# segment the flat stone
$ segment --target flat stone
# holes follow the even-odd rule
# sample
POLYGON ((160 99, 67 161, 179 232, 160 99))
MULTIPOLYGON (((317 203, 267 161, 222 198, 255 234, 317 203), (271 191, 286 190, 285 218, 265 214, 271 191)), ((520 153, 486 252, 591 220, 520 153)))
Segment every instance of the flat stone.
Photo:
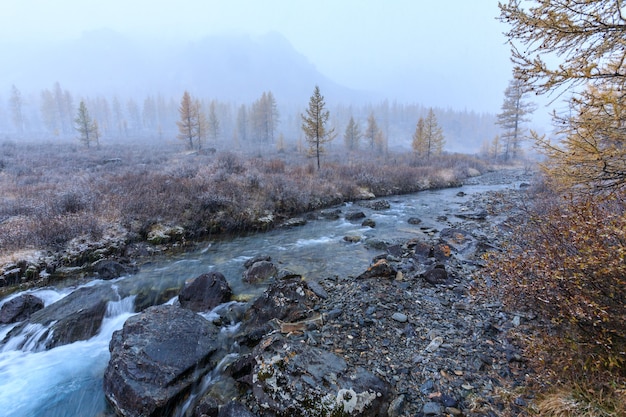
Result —
POLYGON ((397 312, 392 315, 392 319, 399 322, 403 323, 408 321, 408 319, 407 315, 404 314, 399 312, 397 312))

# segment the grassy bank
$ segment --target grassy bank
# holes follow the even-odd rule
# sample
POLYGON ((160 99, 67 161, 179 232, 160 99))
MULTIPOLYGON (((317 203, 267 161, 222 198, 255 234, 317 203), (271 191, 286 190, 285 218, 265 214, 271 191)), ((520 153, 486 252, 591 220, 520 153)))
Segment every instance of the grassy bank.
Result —
MULTIPOLYGON (((486 170, 486 164, 475 158, 461 155, 445 156, 417 162, 412 155, 391 154, 375 157, 366 154, 328 155, 321 170, 317 170, 311 160, 298 153, 247 153, 242 152, 186 153, 178 146, 151 146, 143 144, 110 145, 97 149, 86 149, 74 144, 29 144, 6 142, 0 145, 0 251, 0 266, 18 262, 22 253, 41 250, 49 255, 88 246, 90 242, 114 241, 135 242, 167 243, 196 241, 216 235, 273 228, 286 218, 346 201, 452 186, 468 176, 486 170)), ((100 244, 98 254, 56 261, 57 266, 68 264, 76 265, 96 259, 120 254, 121 248, 110 252, 100 244)))

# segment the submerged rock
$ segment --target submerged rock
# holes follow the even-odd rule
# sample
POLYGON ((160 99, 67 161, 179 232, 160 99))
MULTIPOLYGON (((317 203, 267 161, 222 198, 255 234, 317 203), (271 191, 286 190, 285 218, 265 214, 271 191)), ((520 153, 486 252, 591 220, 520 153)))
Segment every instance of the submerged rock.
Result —
POLYGON ((195 383, 211 368, 212 356, 218 349, 218 341, 219 329, 201 316, 186 309, 170 305, 150 307, 142 313, 128 319, 121 330, 114 332, 109 347, 111 355, 104 377, 104 390, 106 398, 112 405, 119 416, 130 417, 149 416, 154 417, 169 416, 174 408, 195 383))

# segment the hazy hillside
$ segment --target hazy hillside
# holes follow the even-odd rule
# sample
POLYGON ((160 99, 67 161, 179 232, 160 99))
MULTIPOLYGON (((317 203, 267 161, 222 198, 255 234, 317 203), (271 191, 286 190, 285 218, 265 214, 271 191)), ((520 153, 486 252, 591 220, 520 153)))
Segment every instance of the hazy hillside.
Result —
POLYGON ((4 90, 15 84, 22 92, 37 92, 58 82, 66 89, 80 95, 103 95, 142 96, 159 93, 168 96, 179 96, 186 88, 199 96, 238 102, 252 101, 264 91, 271 90, 279 102, 300 102, 308 97, 314 85, 319 84, 327 96, 339 101, 349 102, 366 98, 364 94, 338 85, 322 74, 280 34, 272 33, 256 38, 244 35, 212 36, 193 42, 163 43, 156 40, 141 40, 131 39, 110 30, 85 32, 82 37, 73 41, 35 46, 0 43, 0 51, 5 58, 0 70, 0 84, 4 90))

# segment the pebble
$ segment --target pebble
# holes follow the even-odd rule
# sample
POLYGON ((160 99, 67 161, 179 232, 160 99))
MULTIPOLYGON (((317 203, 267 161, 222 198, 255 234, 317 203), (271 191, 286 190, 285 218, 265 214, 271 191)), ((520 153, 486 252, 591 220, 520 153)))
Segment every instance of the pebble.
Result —
POLYGON ((432 353, 436 351, 443 343, 443 338, 441 337, 435 337, 429 344, 425 349, 428 352, 432 353))
POLYGON ((437 415, 441 414, 442 408, 440 404, 430 401, 432 402, 429 402, 425 403, 422 411, 424 415, 437 415))
POLYGON ((404 323, 408 321, 408 319, 407 315, 399 312, 397 312, 392 315, 392 319, 399 322, 404 323))

